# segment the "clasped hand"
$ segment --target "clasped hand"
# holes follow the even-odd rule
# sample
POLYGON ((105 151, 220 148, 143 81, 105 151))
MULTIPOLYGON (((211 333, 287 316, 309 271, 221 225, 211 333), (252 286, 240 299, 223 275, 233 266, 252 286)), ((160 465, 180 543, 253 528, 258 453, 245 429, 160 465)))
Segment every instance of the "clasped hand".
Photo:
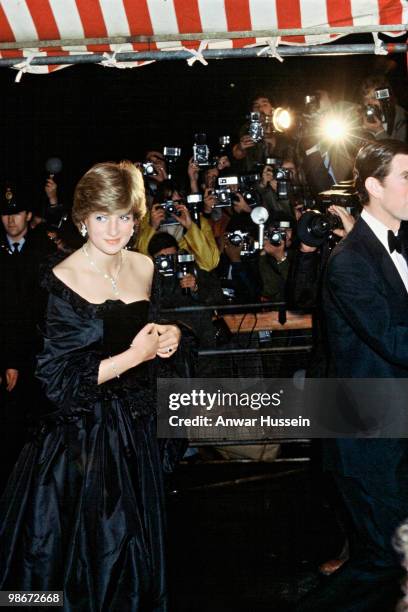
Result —
POLYGON ((138 355, 142 357, 142 361, 147 361, 152 359, 157 356, 164 358, 169 358, 174 354, 178 347, 181 336, 181 330, 175 325, 149 323, 140 330, 131 343, 131 347, 138 355))

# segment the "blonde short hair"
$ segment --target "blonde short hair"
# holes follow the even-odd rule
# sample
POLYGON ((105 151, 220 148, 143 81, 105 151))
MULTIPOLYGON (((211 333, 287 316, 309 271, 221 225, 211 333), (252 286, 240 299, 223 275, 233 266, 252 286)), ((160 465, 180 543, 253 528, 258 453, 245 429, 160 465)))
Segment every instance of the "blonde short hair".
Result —
POLYGON ((110 162, 99 163, 93 166, 79 181, 75 189, 72 213, 72 219, 78 227, 92 212, 104 212, 109 215, 122 211, 132 213, 137 220, 143 217, 146 211, 144 182, 141 172, 129 161, 122 161, 118 163, 110 162))

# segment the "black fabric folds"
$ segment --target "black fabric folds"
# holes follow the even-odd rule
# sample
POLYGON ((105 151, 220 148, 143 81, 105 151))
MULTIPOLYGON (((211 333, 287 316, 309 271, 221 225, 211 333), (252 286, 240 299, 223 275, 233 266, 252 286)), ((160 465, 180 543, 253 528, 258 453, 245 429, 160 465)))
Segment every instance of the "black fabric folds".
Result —
MULTIPOLYGON (((37 374, 56 410, 41 416, 33 438, 23 449, 0 504, 0 590, 63 590, 65 612, 94 612, 124 610, 135 612, 167 612, 164 559, 163 464, 170 470, 177 458, 174 447, 162 445, 162 457, 156 437, 155 394, 156 360, 147 367, 136 367, 120 378, 97 386, 99 362, 111 353, 127 349, 130 341, 146 322, 159 316, 158 307, 143 300, 126 305, 118 299, 100 305, 90 304, 57 279, 50 270, 44 283, 50 294, 44 337, 44 348, 38 360, 37 374)), ((158 290, 154 284, 151 297, 154 301, 158 290)), ((187 339, 182 350, 189 352, 187 339)))

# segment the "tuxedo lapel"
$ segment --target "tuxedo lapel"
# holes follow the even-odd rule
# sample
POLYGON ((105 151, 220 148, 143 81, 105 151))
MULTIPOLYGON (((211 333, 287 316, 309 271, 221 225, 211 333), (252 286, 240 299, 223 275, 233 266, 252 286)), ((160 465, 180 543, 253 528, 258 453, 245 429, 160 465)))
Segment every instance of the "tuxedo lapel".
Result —
POLYGON ((381 276, 392 289, 400 299, 406 301, 408 307, 408 293, 397 269, 389 254, 383 245, 365 221, 360 218, 356 224, 356 228, 355 239, 363 241, 369 251, 373 261, 378 262, 378 269, 381 276))

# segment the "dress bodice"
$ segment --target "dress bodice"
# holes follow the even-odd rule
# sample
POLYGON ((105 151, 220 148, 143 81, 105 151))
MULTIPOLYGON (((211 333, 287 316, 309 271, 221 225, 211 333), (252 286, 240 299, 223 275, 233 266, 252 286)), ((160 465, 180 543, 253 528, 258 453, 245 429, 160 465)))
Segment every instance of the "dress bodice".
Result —
MULTIPOLYGON (((146 300, 141 300, 133 302, 127 304, 119 300, 109 300, 104 303, 104 307, 100 315, 103 321, 103 333, 102 350, 104 358, 118 354, 128 349, 132 341, 136 335, 144 326, 148 320, 150 302, 146 300)), ((121 375, 121 383, 127 386, 131 386, 138 381, 147 380, 148 376, 148 372, 147 361, 121 375)))
POLYGON ((126 350, 130 345, 135 336, 147 322, 148 318, 149 304, 148 300, 141 300, 126 304, 119 300, 108 300, 105 304, 106 307, 101 314, 103 321, 103 349, 106 356, 117 354, 126 350))

